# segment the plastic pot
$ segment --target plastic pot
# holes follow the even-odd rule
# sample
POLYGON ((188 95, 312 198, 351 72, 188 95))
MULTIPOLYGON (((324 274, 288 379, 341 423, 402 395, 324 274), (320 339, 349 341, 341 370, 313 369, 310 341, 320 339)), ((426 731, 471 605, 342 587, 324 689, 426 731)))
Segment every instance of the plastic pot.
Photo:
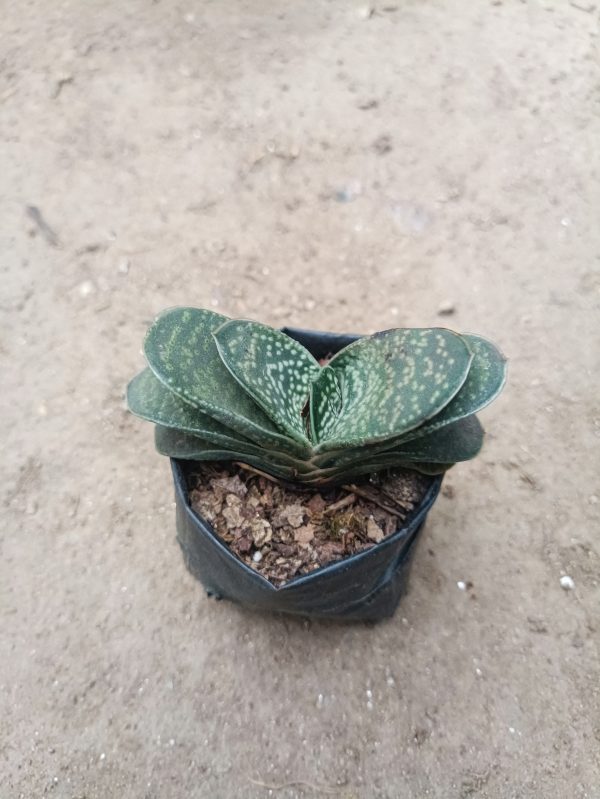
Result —
MULTIPOLYGON (((210 524, 192 509, 189 501, 190 475, 194 468, 193 462, 171 459, 175 488, 177 538, 189 571, 202 582, 209 595, 234 601, 256 610, 297 614, 309 617, 343 620, 377 620, 392 616, 406 588, 411 561, 427 514, 438 494, 442 483, 442 476, 433 477, 423 500, 397 531, 367 550, 292 579, 280 587, 276 587, 234 555, 215 533, 210 524)), ((283 327, 283 332, 300 342, 318 359, 335 352, 358 338, 353 335, 338 335, 283 327)))

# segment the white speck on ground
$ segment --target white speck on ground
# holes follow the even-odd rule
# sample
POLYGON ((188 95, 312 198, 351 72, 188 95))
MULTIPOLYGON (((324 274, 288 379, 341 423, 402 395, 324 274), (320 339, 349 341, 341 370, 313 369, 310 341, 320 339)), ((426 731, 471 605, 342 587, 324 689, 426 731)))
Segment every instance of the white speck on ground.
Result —
POLYGON ((78 289, 80 296, 85 298, 89 296, 94 293, 96 289, 94 283, 90 280, 86 280, 79 284, 78 289))

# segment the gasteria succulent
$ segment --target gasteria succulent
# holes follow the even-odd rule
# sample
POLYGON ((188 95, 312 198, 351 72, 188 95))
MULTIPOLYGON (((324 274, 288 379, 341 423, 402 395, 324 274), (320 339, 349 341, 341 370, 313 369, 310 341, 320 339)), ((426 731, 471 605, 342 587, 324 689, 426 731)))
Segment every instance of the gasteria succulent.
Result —
POLYGON ((358 339, 322 365, 300 344, 279 330, 252 321, 234 320, 208 310, 185 307, 166 310, 151 325, 143 347, 149 365, 128 385, 127 400, 131 412, 156 424, 156 446, 160 453, 180 459, 240 461, 282 479, 318 486, 401 465, 428 474, 442 473, 456 462, 473 458, 481 448, 484 433, 475 415, 501 392, 506 376, 506 360, 493 344, 480 336, 456 333, 444 328, 392 329, 358 339))

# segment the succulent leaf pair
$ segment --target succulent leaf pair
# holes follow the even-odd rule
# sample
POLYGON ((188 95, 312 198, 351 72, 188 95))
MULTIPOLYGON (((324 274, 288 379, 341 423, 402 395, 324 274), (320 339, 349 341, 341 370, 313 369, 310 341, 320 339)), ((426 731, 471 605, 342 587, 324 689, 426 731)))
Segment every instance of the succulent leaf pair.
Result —
POLYGON ((481 446, 484 433, 474 414, 492 401, 502 389, 506 372, 505 359, 493 344, 481 337, 440 328, 388 330, 358 339, 322 365, 302 345, 280 331, 255 322, 231 319, 211 311, 192 308, 173 308, 161 314, 149 329, 143 346, 149 366, 131 381, 126 395, 131 412, 156 424, 156 447, 163 455, 194 460, 231 460, 243 462, 280 478, 308 484, 338 482, 398 465, 432 474, 443 472, 456 462, 474 458, 481 446))

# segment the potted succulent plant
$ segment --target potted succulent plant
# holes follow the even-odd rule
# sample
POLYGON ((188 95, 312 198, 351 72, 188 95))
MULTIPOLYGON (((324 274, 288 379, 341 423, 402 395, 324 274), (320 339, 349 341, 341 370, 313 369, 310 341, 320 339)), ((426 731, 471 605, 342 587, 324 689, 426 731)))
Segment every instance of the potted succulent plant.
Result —
MULTIPOLYGON (((207 310, 186 307, 167 310, 156 319, 146 335, 144 350, 148 365, 127 387, 128 406, 135 415, 155 423, 157 451, 170 457, 175 483, 178 539, 190 570, 203 582, 209 594, 232 599, 255 608, 345 619, 376 619, 393 613, 404 589, 407 571, 420 528, 439 490, 444 472, 457 462, 473 458, 481 448, 484 433, 475 415, 498 395, 505 381, 506 360, 492 343, 481 337, 440 328, 387 330, 367 337, 345 336, 290 329, 277 330, 253 321, 234 320, 207 310), (409 509, 399 527, 383 530, 371 514, 366 520, 369 541, 363 536, 352 555, 324 564, 312 561, 306 572, 278 585, 258 572, 262 556, 287 552, 284 545, 274 554, 270 522, 260 518, 261 502, 277 514, 277 497, 298 489, 321 521, 328 513, 327 498, 334 497, 333 510, 347 508, 351 498, 364 497, 368 507, 390 510, 373 492, 382 476, 399 469, 403 475, 422 475, 419 502, 405 505, 409 509), (232 522, 230 542, 219 535, 215 514, 204 519, 192 502, 200 463, 237 465, 258 482, 249 495, 246 483, 230 472, 211 481, 220 487, 219 510, 232 522), (346 487, 347 495, 340 500, 335 487, 346 487), (266 480, 276 482, 276 500, 266 480)), ((296 504, 296 537, 306 549, 313 531, 296 504)))

